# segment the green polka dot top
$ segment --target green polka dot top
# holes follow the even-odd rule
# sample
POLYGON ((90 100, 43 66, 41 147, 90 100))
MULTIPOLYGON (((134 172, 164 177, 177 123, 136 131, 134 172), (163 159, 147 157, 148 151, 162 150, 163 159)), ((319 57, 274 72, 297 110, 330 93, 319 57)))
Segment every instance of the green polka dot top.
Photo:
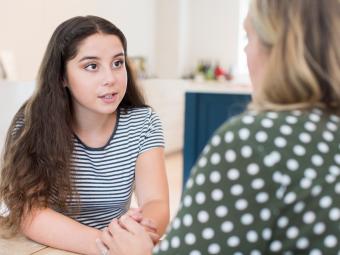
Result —
POLYGON ((238 255, 283 254, 340 255, 340 132, 339 128, 340 120, 338 116, 326 114, 317 108, 307 112, 300 111, 255 113, 247 112, 231 120, 218 129, 204 149, 192 171, 191 176, 187 183, 178 214, 169 226, 166 237, 154 250, 154 254, 163 255, 205 255, 209 254, 238 255))

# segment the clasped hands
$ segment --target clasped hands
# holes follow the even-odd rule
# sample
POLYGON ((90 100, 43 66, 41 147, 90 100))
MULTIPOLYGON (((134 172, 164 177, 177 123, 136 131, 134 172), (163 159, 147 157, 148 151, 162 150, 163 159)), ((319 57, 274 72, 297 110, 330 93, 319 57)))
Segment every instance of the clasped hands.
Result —
POLYGON ((112 220, 108 227, 103 230, 99 239, 95 240, 101 255, 150 255, 154 245, 158 242, 160 238, 155 225, 151 220, 143 217, 141 208, 132 208, 125 214, 121 218, 112 220))

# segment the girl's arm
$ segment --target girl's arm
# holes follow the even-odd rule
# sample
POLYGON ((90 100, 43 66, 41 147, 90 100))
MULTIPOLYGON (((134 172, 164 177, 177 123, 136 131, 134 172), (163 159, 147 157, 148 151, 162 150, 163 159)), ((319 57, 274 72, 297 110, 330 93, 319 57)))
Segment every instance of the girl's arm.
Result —
POLYGON ((56 248, 60 249, 88 255, 96 255, 100 254, 98 249, 96 246, 96 240, 100 235, 101 231, 94 228, 88 227, 68 217, 49 208, 38 209, 28 214, 23 220, 22 229, 23 234, 34 241, 56 248))
POLYGON ((139 155, 136 164, 136 188, 135 188, 138 204, 142 209, 143 218, 149 219, 155 223, 159 236, 163 235, 169 222, 169 196, 167 179, 165 170, 164 149, 156 147, 148 150, 139 155))

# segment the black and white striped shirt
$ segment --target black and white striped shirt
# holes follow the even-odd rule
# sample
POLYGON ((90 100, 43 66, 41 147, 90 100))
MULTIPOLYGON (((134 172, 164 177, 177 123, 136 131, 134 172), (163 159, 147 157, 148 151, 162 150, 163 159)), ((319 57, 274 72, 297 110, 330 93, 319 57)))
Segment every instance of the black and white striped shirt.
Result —
MULTIPOLYGON (((119 217, 128 210, 134 186, 136 161, 138 156, 145 151, 155 147, 164 147, 164 141, 161 123, 157 115, 149 108, 134 108, 132 109, 118 109, 117 123, 112 135, 107 144, 101 148, 90 148, 83 144, 79 138, 75 137, 74 144, 74 151, 72 157, 72 181, 75 183, 80 203, 80 209, 75 213, 64 213, 82 224, 100 229, 107 226, 113 218, 119 217)), ((75 200, 68 200, 68 207, 71 209, 78 206, 75 200)))

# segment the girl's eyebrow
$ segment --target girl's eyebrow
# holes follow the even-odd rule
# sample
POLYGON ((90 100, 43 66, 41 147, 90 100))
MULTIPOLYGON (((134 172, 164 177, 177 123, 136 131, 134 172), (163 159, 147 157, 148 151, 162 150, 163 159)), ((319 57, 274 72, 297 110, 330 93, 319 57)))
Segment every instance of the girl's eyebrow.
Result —
MULTIPOLYGON (((100 57, 92 56, 85 56, 81 58, 78 62, 81 62, 85 60, 98 60, 99 58, 100 57)), ((124 52, 121 52, 117 54, 112 57, 114 58, 122 56, 125 56, 124 52)))

